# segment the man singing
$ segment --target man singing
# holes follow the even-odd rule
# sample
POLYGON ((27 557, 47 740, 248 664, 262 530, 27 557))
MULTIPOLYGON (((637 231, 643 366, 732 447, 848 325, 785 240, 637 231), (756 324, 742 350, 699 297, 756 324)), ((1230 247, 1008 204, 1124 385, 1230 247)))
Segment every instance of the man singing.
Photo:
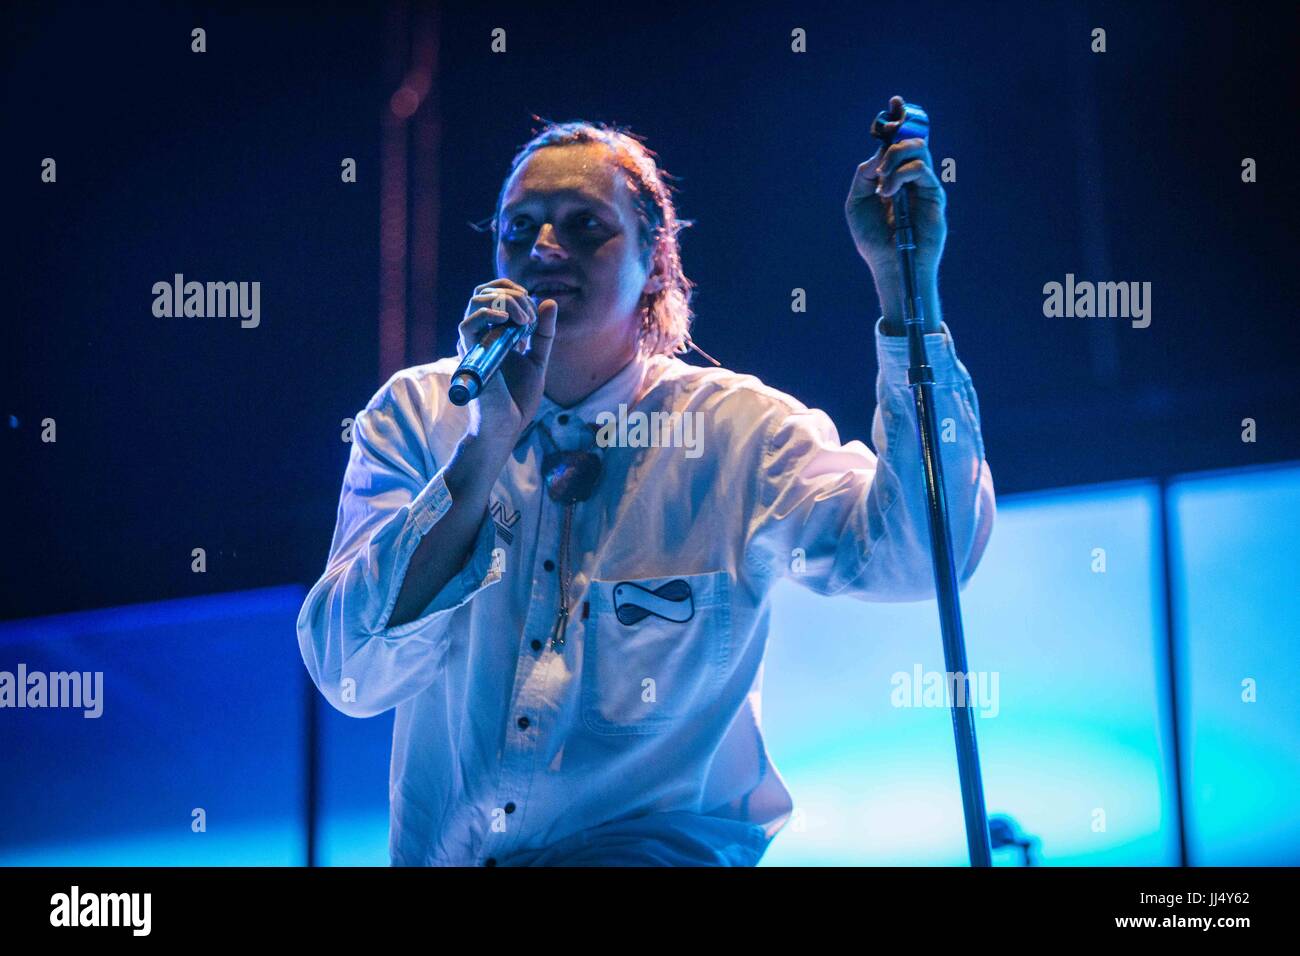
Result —
POLYGON ((937 418, 953 420, 955 441, 940 442, 956 566, 963 585, 977 567, 995 522, 994 488, 983 450, 976 393, 940 314, 936 276, 945 239, 944 195, 923 140, 903 140, 858 166, 845 206, 850 232, 874 279, 883 314, 873 328, 878 366, 872 452, 860 440, 842 444, 828 416, 746 374, 688 364, 691 285, 682 271, 675 206, 657 162, 638 139, 609 126, 577 122, 547 126, 518 153, 500 192, 493 227, 497 278, 475 288, 459 330, 462 356, 496 323, 538 324, 465 408, 447 400, 457 357, 401 370, 358 413, 326 570, 307 596, 296 625, 302 654, 313 681, 334 707, 357 718, 396 709, 390 780, 390 854, 393 865, 755 865, 792 812, 792 800, 763 743, 759 703, 772 586, 786 575, 817 593, 881 601, 923 600, 934 595, 927 514, 900 301, 901 276, 890 231, 891 196, 909 189, 937 418), (691 421, 697 447, 685 449, 666 426, 653 435, 607 424, 637 416, 654 423, 691 421))

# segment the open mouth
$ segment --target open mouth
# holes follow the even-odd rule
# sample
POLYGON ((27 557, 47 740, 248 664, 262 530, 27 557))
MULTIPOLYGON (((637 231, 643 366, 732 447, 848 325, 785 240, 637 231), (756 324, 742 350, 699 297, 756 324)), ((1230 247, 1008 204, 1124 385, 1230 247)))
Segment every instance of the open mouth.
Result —
POLYGON ((559 298, 577 295, 579 290, 575 287, 564 283, 550 282, 537 284, 529 290, 529 296, 540 302, 546 298, 559 298))

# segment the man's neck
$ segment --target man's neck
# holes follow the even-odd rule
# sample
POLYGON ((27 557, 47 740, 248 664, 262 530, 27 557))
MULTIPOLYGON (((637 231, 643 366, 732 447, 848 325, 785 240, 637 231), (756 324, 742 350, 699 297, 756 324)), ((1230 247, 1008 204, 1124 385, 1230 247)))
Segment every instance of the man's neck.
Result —
POLYGON ((581 402, 620 372, 637 356, 638 344, 634 328, 615 348, 602 348, 591 340, 565 342, 558 339, 548 361, 545 395, 562 407, 569 408, 581 402))

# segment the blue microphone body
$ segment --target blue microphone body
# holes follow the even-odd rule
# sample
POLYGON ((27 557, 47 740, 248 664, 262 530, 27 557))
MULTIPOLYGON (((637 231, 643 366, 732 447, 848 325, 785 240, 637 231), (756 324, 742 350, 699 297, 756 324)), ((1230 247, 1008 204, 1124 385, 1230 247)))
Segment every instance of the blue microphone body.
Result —
POLYGON ((928 142, 930 125, 928 115, 924 109, 916 104, 903 103, 903 116, 896 118, 891 118, 888 110, 880 112, 873 121, 871 128, 871 135, 882 140, 887 147, 898 141, 915 138, 920 138, 928 142), (899 127, 891 133, 887 128, 887 124, 901 120, 899 127))
POLYGON ((448 393, 449 400, 455 405, 463 406, 480 394, 484 386, 497 371, 509 352, 522 339, 534 331, 536 323, 526 326, 513 322, 507 322, 490 328, 462 360, 451 380, 448 393))

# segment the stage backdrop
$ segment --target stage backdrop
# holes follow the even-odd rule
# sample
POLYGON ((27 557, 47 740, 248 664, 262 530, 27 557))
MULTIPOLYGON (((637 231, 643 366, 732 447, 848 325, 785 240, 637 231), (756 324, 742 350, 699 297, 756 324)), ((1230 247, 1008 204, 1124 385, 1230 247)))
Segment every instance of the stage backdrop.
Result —
MULTIPOLYGON (((1300 557, 1300 466, 1187 476, 1168 485, 1138 482, 1003 497, 990 547, 962 600, 989 813, 1009 815, 1041 865, 1162 865, 1180 860, 1171 691, 1178 705, 1187 857, 1192 864, 1300 864, 1300 708, 1287 680, 1300 647, 1300 617, 1290 573, 1300 557), (1166 624, 1172 618, 1176 681, 1171 684, 1166 624)), ((334 712, 308 684, 293 626, 305 590, 292 586, 0 624, 0 670, 103 672, 100 717, 72 709, 0 709, 0 864, 326 864, 387 863, 387 782, 392 713, 359 721, 334 712)), ((966 858, 949 711, 941 698, 943 662, 933 602, 878 604, 815 597, 791 583, 775 595, 763 714, 770 750, 796 802, 796 813, 764 859, 764 865, 963 864, 966 858)), ((1021 851, 1009 848, 994 854, 1003 866, 1018 863, 1021 851)))

